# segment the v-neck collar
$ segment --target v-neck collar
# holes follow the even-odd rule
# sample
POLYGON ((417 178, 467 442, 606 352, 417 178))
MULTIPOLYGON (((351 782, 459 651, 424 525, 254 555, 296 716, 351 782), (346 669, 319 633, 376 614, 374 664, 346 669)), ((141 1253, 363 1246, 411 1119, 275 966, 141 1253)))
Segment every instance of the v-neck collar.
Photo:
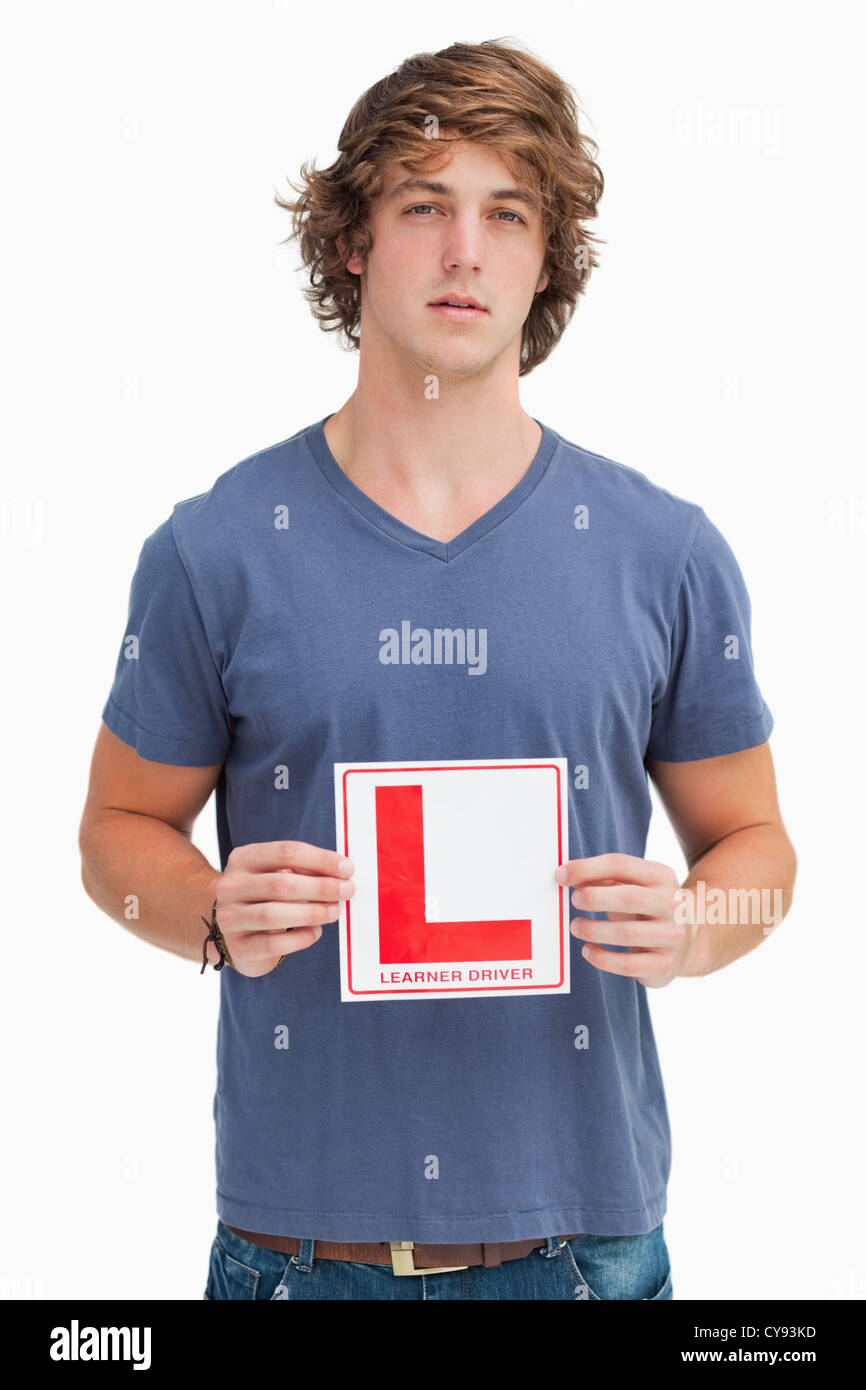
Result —
POLYGON ((557 433, 536 419, 543 433, 535 455, 527 471, 514 487, 497 503, 463 531, 447 542, 425 535, 400 520, 378 504, 352 481, 337 462, 329 447, 324 431, 330 413, 305 431, 304 435, 315 461, 326 478, 340 495, 375 526, 396 541, 446 562, 456 557, 502 522, 525 501, 544 476, 558 441, 557 433))

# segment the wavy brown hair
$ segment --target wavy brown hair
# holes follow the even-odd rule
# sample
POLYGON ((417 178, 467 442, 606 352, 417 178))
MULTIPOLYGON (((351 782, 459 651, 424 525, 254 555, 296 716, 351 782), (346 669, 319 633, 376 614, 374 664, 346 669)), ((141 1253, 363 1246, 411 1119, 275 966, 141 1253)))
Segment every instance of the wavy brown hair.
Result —
POLYGON ((286 180, 299 196, 294 202, 275 197, 277 204, 292 215, 293 230, 285 240, 297 239, 310 284, 303 292, 324 331, 341 330, 349 348, 360 346, 360 279, 345 268, 354 255, 365 259, 372 243, 368 220, 371 202, 384 190, 383 164, 391 158, 415 174, 447 157, 445 143, 428 137, 441 126, 452 136, 495 147, 513 177, 529 184, 539 196, 546 246, 543 272, 549 279, 544 290, 537 293, 522 330, 520 376, 529 372, 549 355, 566 329, 597 260, 592 244, 603 240, 587 231, 584 224, 595 216, 604 185, 602 172, 592 156, 598 144, 579 129, 576 100, 570 88, 553 70, 528 51, 497 39, 475 44, 455 43, 438 52, 414 54, 363 94, 351 110, 338 140, 339 158, 324 171, 305 162, 300 186, 286 180))

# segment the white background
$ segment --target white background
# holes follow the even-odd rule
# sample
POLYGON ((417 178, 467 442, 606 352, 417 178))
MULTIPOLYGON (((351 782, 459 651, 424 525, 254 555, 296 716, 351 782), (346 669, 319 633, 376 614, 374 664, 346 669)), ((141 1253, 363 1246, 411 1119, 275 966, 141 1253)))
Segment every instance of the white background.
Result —
MULTIPOLYGON (((649 992, 673 1125, 674 1157, 665 1225, 677 1298, 862 1299, 866 1294, 863 1248, 863 767, 862 613, 866 499, 863 477, 862 52, 858 6, 741 0, 712 3, 441 3, 435 6, 128 2, 4 6, 0 91, 4 135, 2 500, 0 546, 5 603, 3 969, 2 1297, 201 1298, 215 1225, 212 1111, 218 976, 139 941, 99 912, 80 888, 77 834, 94 740, 123 632, 131 573, 142 542, 179 500, 204 490, 232 464, 338 409, 354 388, 357 361, 317 326, 304 299, 287 217, 272 201, 305 160, 331 164, 343 119, 361 92, 413 52, 512 35, 554 66, 577 91, 607 181, 598 222, 602 260, 559 348, 520 386, 524 408, 574 442, 632 466, 704 508, 732 544, 751 594, 757 679, 777 722, 771 738, 783 814, 800 862, 794 909, 769 942, 723 971, 649 992)), ((646 853, 686 872, 674 835, 659 814, 646 853)), ((196 843, 218 865, 212 802, 197 822, 196 843)))

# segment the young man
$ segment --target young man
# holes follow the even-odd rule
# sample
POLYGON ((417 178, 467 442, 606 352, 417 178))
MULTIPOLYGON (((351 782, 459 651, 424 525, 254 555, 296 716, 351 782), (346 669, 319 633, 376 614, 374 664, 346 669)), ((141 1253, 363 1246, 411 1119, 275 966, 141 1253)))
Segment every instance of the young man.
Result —
MULTIPOLYGON (((361 98, 347 121, 334 167, 310 174, 293 214, 317 316, 361 348, 357 387, 341 409, 223 472, 208 493, 182 501, 144 543, 132 584, 127 628, 97 742, 81 836, 84 887, 102 909, 153 945, 220 966, 219 1080, 215 1100, 218 1223, 205 1299, 671 1299, 673 1282, 663 1231, 671 1136, 646 991, 724 967, 766 938, 761 919, 720 928, 679 910, 675 869, 643 859, 654 779, 691 870, 685 888, 779 891, 789 908, 797 860, 782 823, 767 740, 774 723, 753 674, 748 591, 730 547, 703 510, 627 467, 572 444, 521 409, 517 384, 558 342, 594 263, 584 222, 594 215, 603 184, 564 83, 532 55, 497 42, 416 56, 361 98), (544 867, 545 890, 580 910, 563 936, 570 967, 567 989, 344 996, 339 918, 376 876, 371 854, 344 861, 345 829, 335 818, 335 767, 564 759, 569 853, 544 867), (215 787, 221 873, 189 841, 195 819, 215 787), (133 868, 141 915, 129 923, 122 912, 133 868)), ((476 893, 508 894, 527 872, 518 853, 461 851, 476 893)), ((532 817, 518 805, 510 826, 531 859, 532 817)), ((443 913, 423 919, 429 957, 443 913)), ((444 825, 462 809, 446 791, 444 825)), ((407 848, 395 876, 409 875, 407 848)))

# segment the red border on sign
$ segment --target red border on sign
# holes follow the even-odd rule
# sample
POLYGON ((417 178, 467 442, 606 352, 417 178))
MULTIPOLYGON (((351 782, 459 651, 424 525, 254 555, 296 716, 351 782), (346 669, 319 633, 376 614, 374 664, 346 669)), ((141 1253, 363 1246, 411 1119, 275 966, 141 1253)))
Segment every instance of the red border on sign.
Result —
MULTIPOLYGON (((348 835, 346 778, 354 774, 367 775, 376 771, 405 773, 412 772, 458 771, 527 770, 552 770, 556 777, 557 824, 557 862, 562 863, 562 794, 560 769, 556 764, 522 763, 490 764, 453 767, 444 766, 404 767, 387 766, 347 769, 343 775, 343 810, 344 856, 350 859, 348 835)), ((351 913, 350 900, 346 899, 348 991, 357 996, 415 994, 419 993, 456 994, 467 991, 475 994, 502 989, 495 984, 484 986, 474 985, 445 990, 440 987, 385 990, 380 989, 366 990, 354 989, 352 982, 351 913)), ((559 946, 560 977, 555 983, 544 986, 535 984, 516 985, 506 993, 516 993, 525 990, 554 989, 563 983, 565 970, 564 963, 565 940, 564 935, 564 899, 565 887, 560 887, 559 896, 560 929, 559 946)))

